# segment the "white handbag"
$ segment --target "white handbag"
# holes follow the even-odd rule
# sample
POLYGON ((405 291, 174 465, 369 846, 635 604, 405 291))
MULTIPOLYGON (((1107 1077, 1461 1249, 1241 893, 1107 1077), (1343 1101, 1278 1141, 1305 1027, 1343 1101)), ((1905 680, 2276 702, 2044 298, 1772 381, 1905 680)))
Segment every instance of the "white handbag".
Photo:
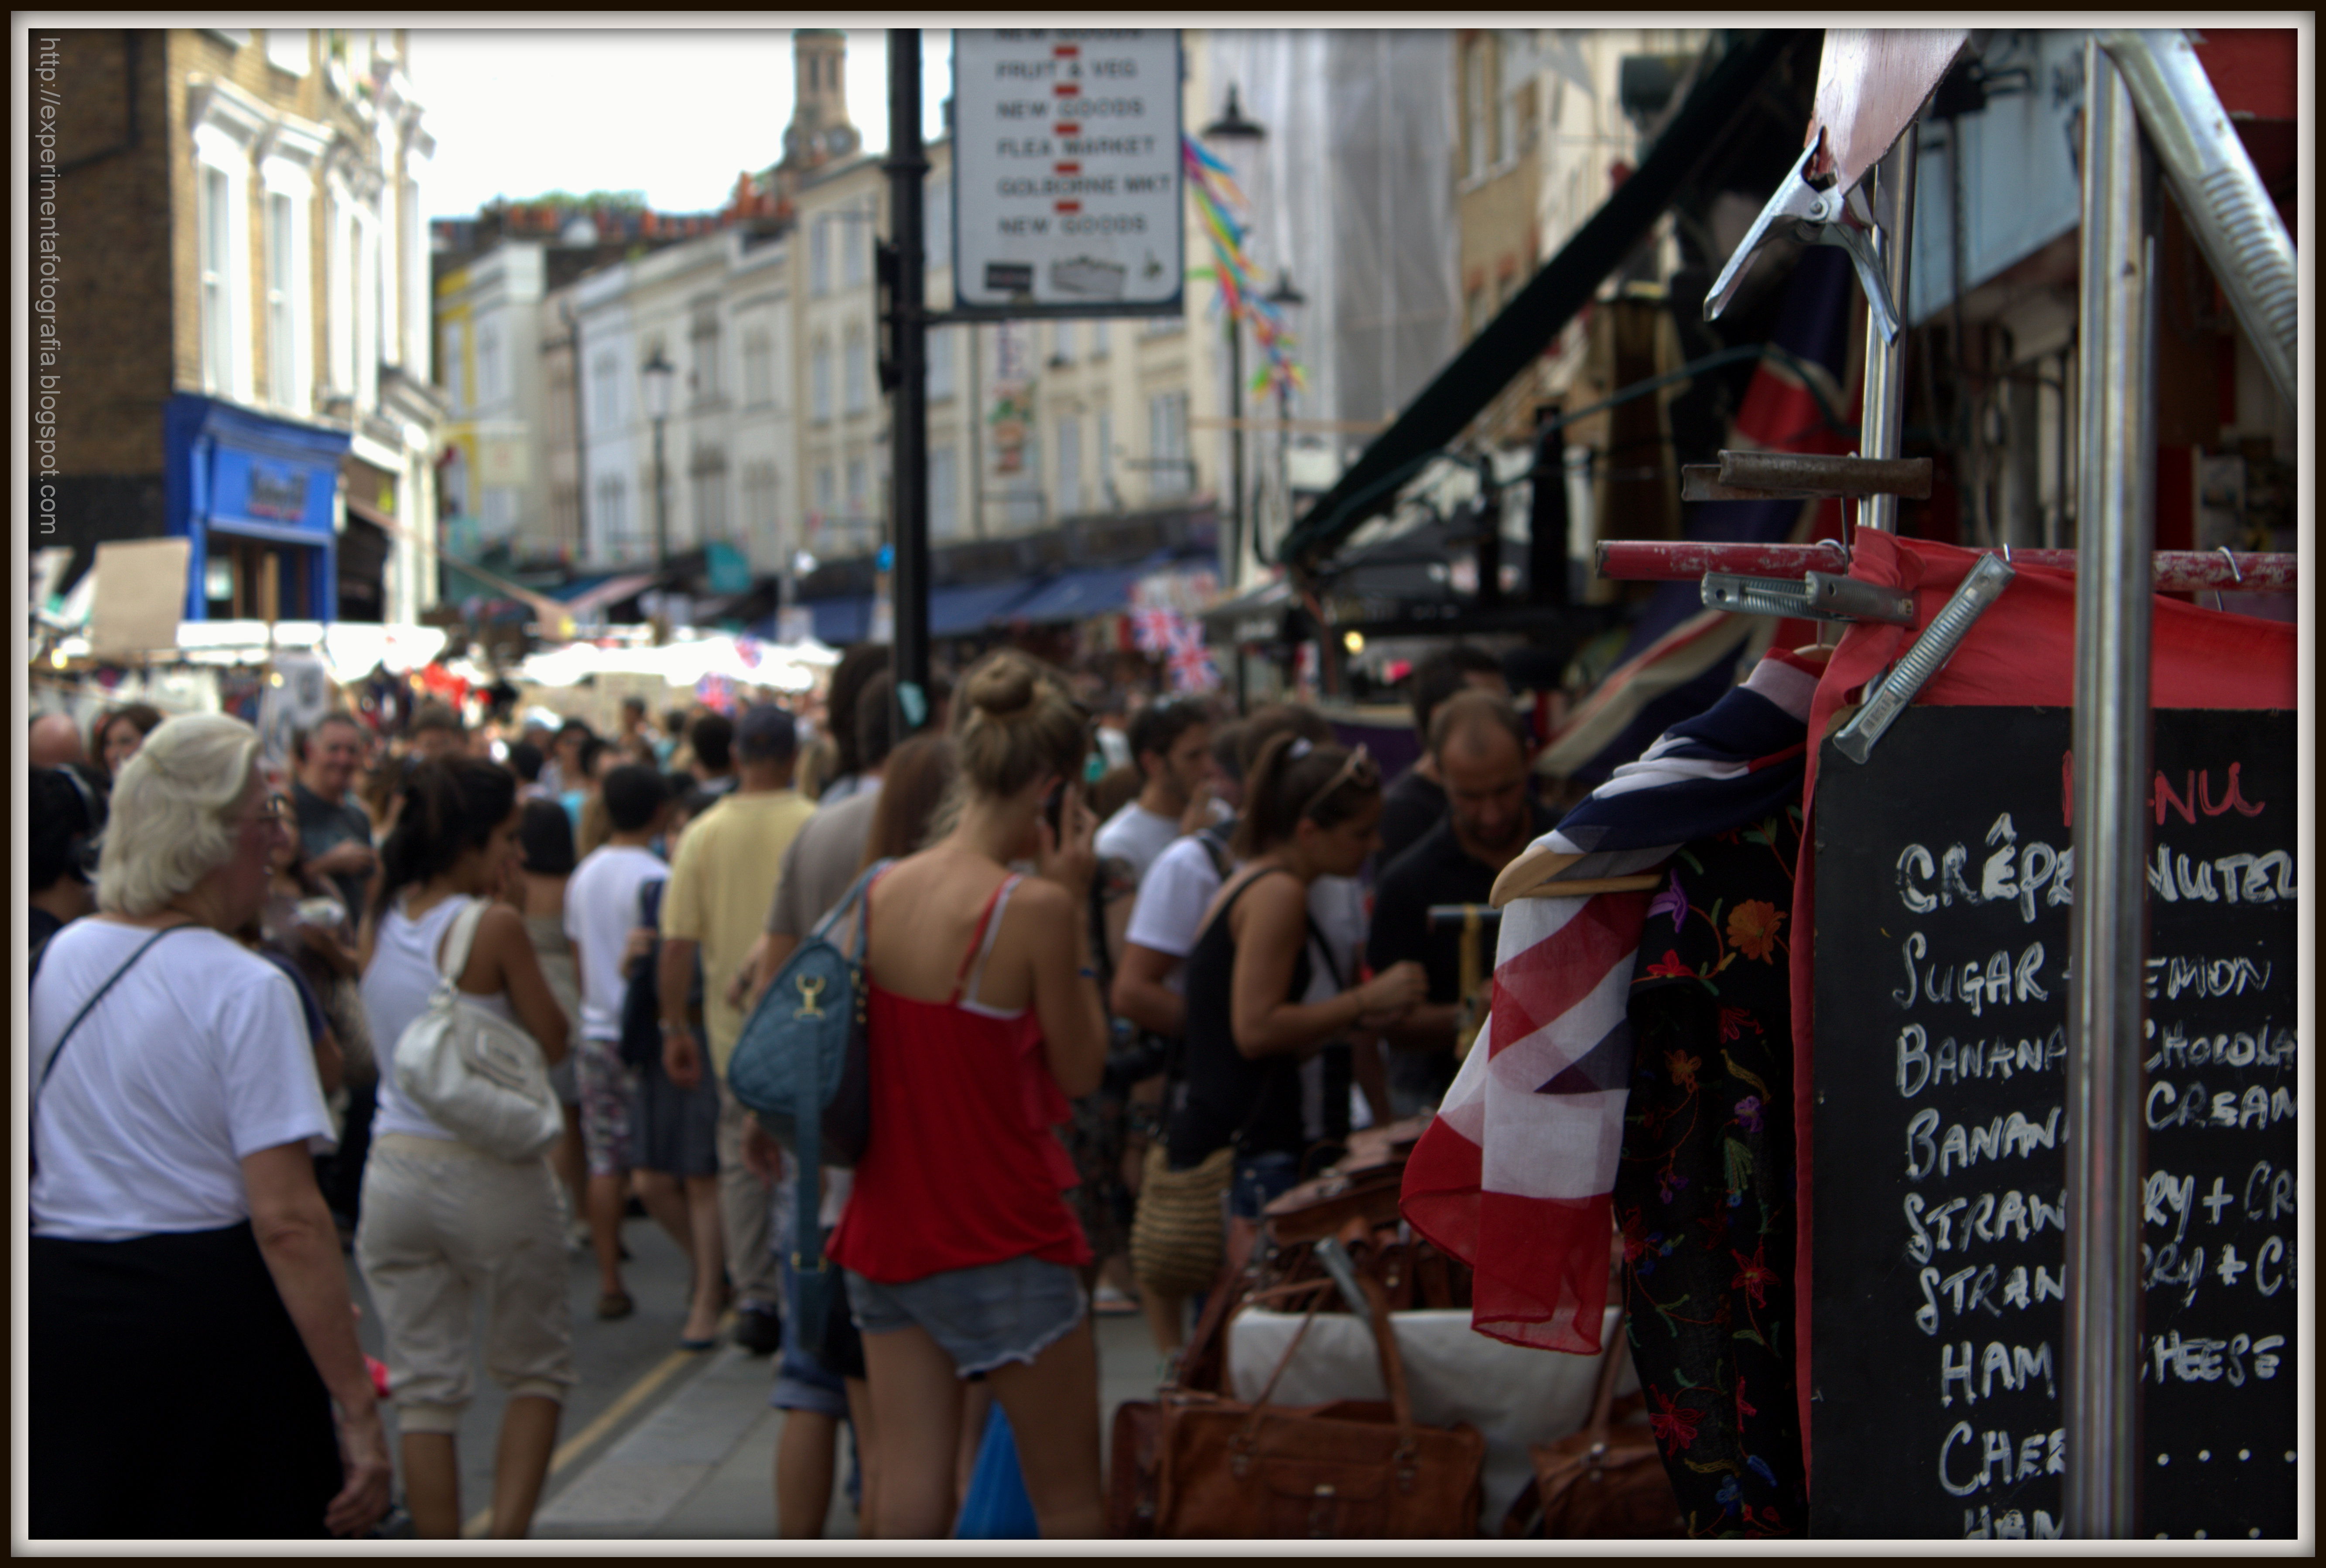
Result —
POLYGON ((543 1155, 563 1135, 563 1122, 541 1046, 521 1027, 475 1004, 458 989, 457 978, 464 970, 486 903, 475 898, 456 916, 445 940, 439 983, 425 1009, 406 1026, 396 1042, 393 1071, 396 1087, 432 1119, 464 1144, 514 1164, 543 1155))

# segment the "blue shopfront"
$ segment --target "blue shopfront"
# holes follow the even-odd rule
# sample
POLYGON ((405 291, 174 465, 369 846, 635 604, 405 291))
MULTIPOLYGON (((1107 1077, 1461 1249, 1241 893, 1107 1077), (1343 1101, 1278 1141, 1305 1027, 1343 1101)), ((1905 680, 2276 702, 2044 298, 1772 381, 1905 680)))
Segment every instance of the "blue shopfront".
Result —
POLYGON ((341 459, 350 444, 348 433, 268 416, 208 397, 178 394, 165 405, 166 533, 191 541, 185 616, 189 619, 247 618, 330 621, 337 618, 337 498, 341 459))

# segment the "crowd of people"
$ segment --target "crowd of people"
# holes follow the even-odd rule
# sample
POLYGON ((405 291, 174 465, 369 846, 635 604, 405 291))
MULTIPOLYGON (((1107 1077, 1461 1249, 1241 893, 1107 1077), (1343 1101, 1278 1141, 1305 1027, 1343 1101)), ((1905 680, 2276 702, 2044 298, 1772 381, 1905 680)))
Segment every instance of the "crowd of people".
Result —
POLYGON ((1551 823, 1530 789, 1526 731, 1493 657, 1456 646, 1410 678, 1422 758, 1395 780, 1307 705, 1078 697, 1061 672, 1005 649, 971 667, 912 737, 896 736, 885 647, 844 657, 814 716, 772 702, 651 717, 632 699, 613 732, 508 721, 472 731, 451 708, 424 704, 394 737, 342 710, 303 729, 278 770, 238 719, 122 707, 87 733, 53 713, 31 730, 33 1534, 43 1536, 354 1536, 377 1527, 397 1484, 417 1536, 455 1537, 462 1517, 455 1442, 481 1366, 507 1392, 490 1499, 496 1537, 527 1533, 574 1381, 576 1252, 594 1269, 598 1320, 632 1314, 622 1223, 647 1215, 688 1259, 684 1347, 774 1356, 771 1403, 786 1411, 773 1480, 778 1534, 820 1535, 849 1441, 863 1536, 925 1539, 950 1531, 991 1404, 1004 1411, 1043 1535, 1102 1532, 1096 1311, 1143 1314, 1166 1377, 1201 1292, 1252 1242, 1266 1203, 1337 1158, 1352 1129, 1429 1108, 1453 1076, 1462 981, 1455 932, 1428 919, 1431 905, 1484 902, 1496 873, 1551 823), (873 1136, 852 1170, 803 1171, 734 1094, 728 1069, 754 1007, 800 944, 868 873, 863 962, 873 1136), (535 1044, 564 1118, 545 1156, 515 1163, 463 1142, 398 1083, 396 1053, 444 983, 535 1044), (819 1182, 823 1240, 845 1291, 811 1343, 798 1301, 794 1192, 819 1182), (400 1449, 392 1461, 342 1253, 380 1330, 400 1449), (159 1473, 121 1485, 119 1411, 145 1411, 159 1473), (156 1401, 147 1364, 158 1358, 177 1385, 156 1401))

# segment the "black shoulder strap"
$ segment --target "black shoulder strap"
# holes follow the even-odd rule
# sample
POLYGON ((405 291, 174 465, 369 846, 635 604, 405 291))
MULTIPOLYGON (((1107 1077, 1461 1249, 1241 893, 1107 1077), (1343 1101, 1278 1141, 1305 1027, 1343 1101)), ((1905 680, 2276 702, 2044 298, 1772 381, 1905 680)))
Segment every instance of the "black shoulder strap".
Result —
POLYGON ((1337 990, 1344 990, 1348 988, 1338 962, 1334 955, 1331 944, 1317 923, 1312 912, 1308 914, 1307 923, 1309 937, 1322 958, 1337 990))
POLYGON ((1208 827, 1198 831, 1195 836, 1205 849, 1216 876, 1224 881, 1233 869, 1233 858, 1232 849, 1216 827, 1208 827))
MULTIPOLYGON (((156 942, 173 932, 190 928, 197 923, 188 922, 159 929, 152 934, 103 982, 80 1007, 60 1036, 42 1071, 38 1082, 33 1086, 33 1102, 27 1119, 28 1156, 32 1155, 32 1142, 38 1092, 48 1081, 71 1037, 96 1006, 156 942)), ((40 957, 48 944, 46 940, 33 956, 33 967, 36 972, 40 957)))

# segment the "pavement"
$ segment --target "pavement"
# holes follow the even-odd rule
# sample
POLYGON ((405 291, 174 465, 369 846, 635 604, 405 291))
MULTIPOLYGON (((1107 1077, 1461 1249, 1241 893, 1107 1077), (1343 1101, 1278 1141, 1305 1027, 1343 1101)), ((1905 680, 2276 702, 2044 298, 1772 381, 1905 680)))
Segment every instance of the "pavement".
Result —
MULTIPOLYGON (((765 1540, 774 1537, 773 1462, 785 1414, 768 1406, 776 1359, 750 1356, 730 1342, 704 1353, 678 1350, 687 1285, 684 1259, 676 1244, 648 1220, 632 1218, 624 1224, 626 1286, 637 1305, 632 1317, 609 1323, 596 1319, 596 1266, 585 1252, 570 1259, 578 1383, 567 1401, 557 1449, 531 1535, 537 1540, 765 1540)), ((1102 1463, 1116 1405, 1153 1394, 1158 1361, 1142 1317, 1096 1317, 1102 1395, 1102 1463)), ((457 1438, 468 1536, 482 1536, 488 1526, 494 1448, 506 1396, 479 1367, 475 1397, 457 1438)), ((826 1539, 852 1539, 857 1532, 842 1461, 825 1531, 826 1539)), ((358 1331, 367 1352, 381 1354, 379 1330, 351 1259, 350 1285, 365 1314, 358 1331)))

